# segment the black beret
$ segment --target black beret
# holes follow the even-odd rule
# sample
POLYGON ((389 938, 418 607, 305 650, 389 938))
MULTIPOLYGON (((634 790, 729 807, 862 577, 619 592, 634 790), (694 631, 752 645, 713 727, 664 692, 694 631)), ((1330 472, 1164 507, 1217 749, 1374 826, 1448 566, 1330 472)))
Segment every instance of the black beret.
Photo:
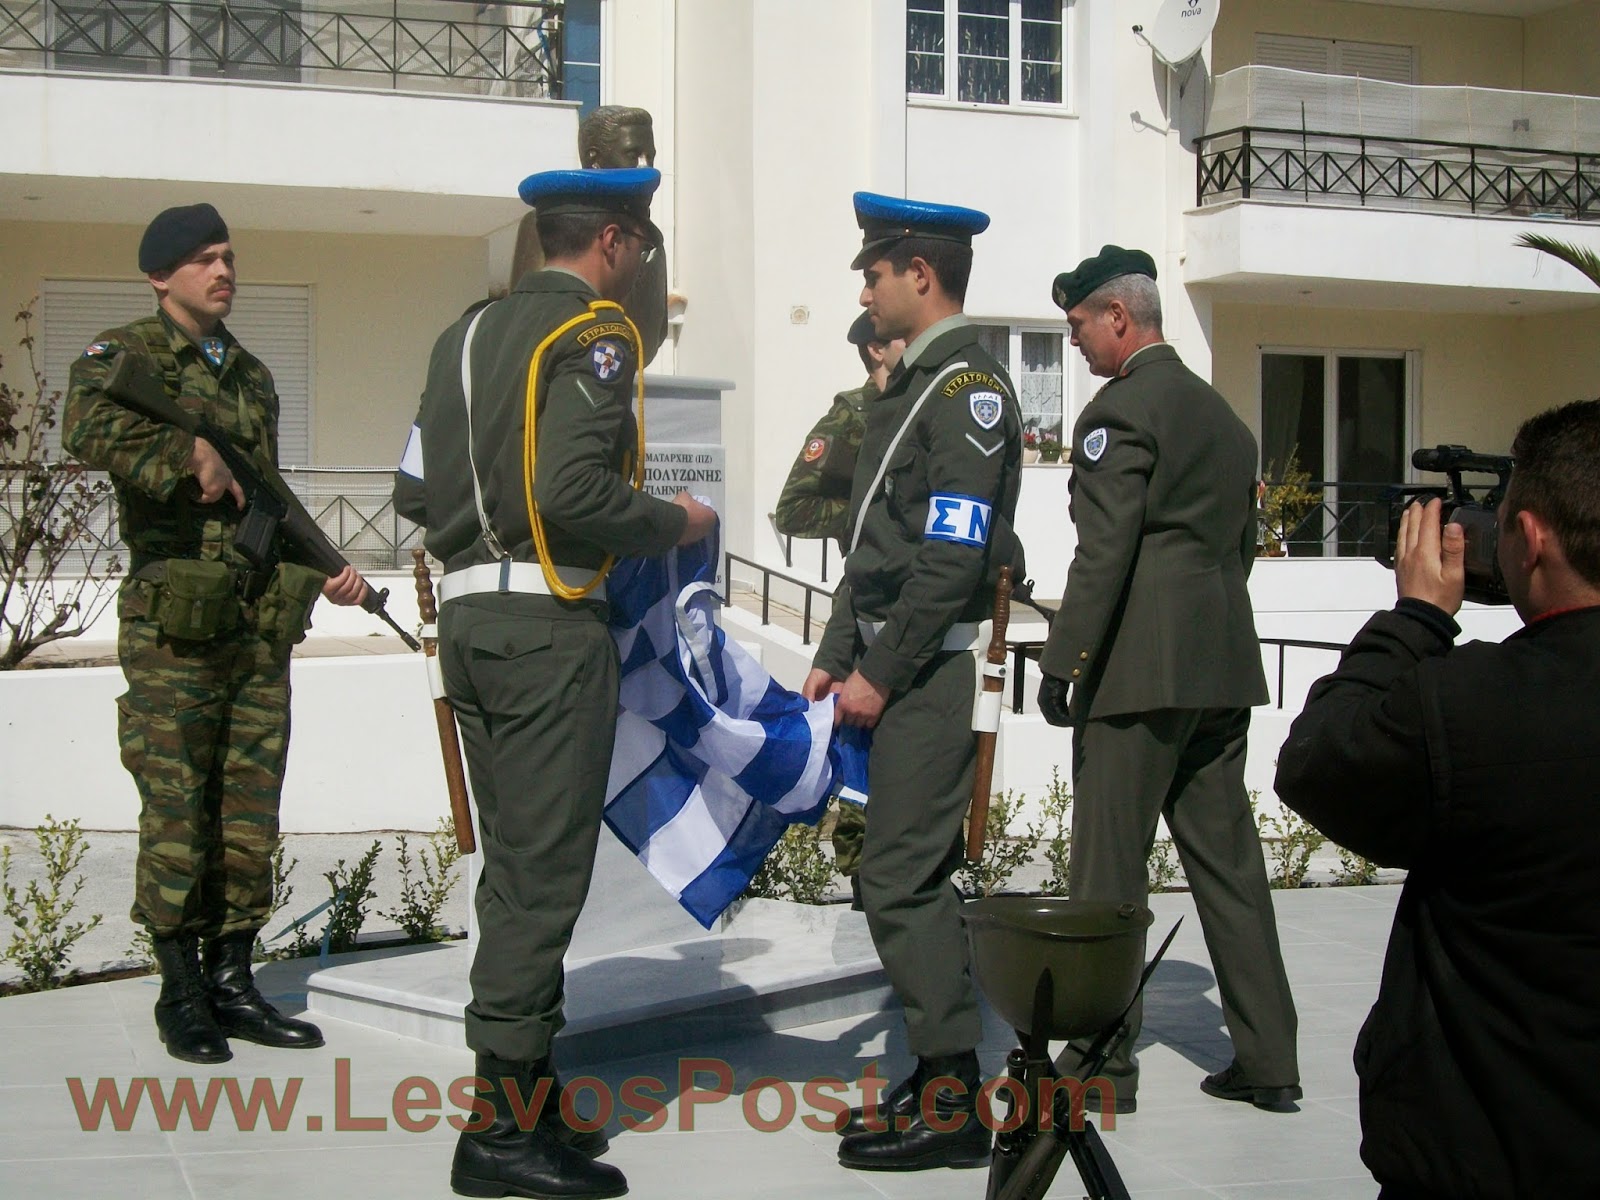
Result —
POLYGON ((1063 272, 1055 278, 1052 290, 1053 301, 1064 311, 1070 311, 1100 287, 1116 278, 1132 274, 1146 275, 1153 280, 1157 277, 1155 262, 1150 255, 1140 250, 1131 250, 1110 244, 1103 246, 1099 254, 1084 260, 1071 272, 1063 272))
POLYGON ((878 343, 884 340, 875 331, 867 311, 863 310, 851 324, 847 333, 847 341, 854 346, 864 346, 870 343, 878 343))
POLYGON ((193 205, 168 208, 155 217, 144 232, 139 249, 138 268, 147 274, 169 269, 200 247, 229 241, 228 229, 216 209, 207 202, 193 205))

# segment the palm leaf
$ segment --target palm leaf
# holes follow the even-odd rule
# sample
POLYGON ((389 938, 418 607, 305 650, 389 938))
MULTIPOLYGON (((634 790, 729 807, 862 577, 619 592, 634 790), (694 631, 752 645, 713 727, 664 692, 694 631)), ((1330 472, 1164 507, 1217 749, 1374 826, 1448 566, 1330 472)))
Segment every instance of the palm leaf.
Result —
POLYGON ((1523 247, 1535 249, 1551 255, 1579 270, 1598 286, 1600 286, 1600 254, 1591 248, 1537 233, 1523 233, 1516 244, 1523 247))

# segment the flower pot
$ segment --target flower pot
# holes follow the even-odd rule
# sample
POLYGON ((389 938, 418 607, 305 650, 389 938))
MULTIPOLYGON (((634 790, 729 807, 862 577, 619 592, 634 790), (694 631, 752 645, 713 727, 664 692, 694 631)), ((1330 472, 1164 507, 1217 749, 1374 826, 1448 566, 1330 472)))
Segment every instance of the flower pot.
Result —
POLYGON ((1040 451, 1036 448, 1024 447, 1022 453, 1022 461, 1024 465, 1032 465, 1038 463, 1040 459, 1040 451))

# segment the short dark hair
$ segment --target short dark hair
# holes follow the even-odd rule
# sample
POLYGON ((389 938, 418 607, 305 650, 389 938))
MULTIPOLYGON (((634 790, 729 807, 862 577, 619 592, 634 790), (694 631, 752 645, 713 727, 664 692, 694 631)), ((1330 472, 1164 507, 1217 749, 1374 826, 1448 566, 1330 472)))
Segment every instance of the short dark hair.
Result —
POLYGON ((1514 466, 1506 499, 1507 516, 1522 510, 1533 512, 1551 527, 1573 569, 1590 584, 1600 585, 1600 469, 1600 398, 1569 403, 1546 411, 1524 422, 1515 435, 1512 447, 1514 466))
POLYGON ((875 364, 869 351, 869 346, 876 343, 867 343, 857 346, 858 353, 864 368, 870 373, 873 369, 875 364))
POLYGON ((540 212, 537 217, 537 231, 546 259, 571 258, 584 254, 608 225, 625 223, 620 216, 601 212, 590 212, 547 214, 540 212))
POLYGON ((890 264, 896 275, 903 274, 914 258, 922 258, 932 269, 945 293, 959 304, 964 304, 972 263, 972 247, 942 239, 910 237, 894 243, 883 256, 890 264))

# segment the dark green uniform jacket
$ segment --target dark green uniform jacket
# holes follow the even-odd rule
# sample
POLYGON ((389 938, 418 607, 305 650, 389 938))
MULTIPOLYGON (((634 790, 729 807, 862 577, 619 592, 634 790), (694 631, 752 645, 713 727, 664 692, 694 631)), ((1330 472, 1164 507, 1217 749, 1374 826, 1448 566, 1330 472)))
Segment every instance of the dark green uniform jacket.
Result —
POLYGON ((1254 437, 1219 393, 1184 366, 1173 347, 1160 342, 1135 352, 1119 377, 1107 383, 1079 415, 1074 432, 1070 509, 1078 540, 1063 601, 1040 659, 1044 672, 1072 682, 1071 711, 1077 720, 1169 708, 1250 707, 1268 700, 1247 584, 1256 542, 1254 485, 1257 451, 1254 437))
POLYGON ((837 394, 828 412, 812 427, 786 481, 773 515, 778 533, 810 539, 834 538, 847 547, 851 495, 855 466, 864 434, 869 407, 882 393, 870 379, 860 387, 837 394))
MULTIPOLYGON (((548 535, 550 552, 557 565, 598 568, 607 555, 657 554, 675 545, 687 519, 682 508, 635 490, 622 472, 636 449, 635 376, 638 365, 611 313, 576 326, 546 351, 542 366, 534 495, 548 535)), ((550 331, 587 312, 595 294, 586 283, 566 271, 548 269, 525 276, 507 297, 483 309, 472 346, 472 435, 485 509, 501 546, 518 561, 537 561, 524 493, 525 391, 532 352, 550 331)), ((481 535, 473 497, 461 376, 461 351, 471 311, 436 341, 418 419, 427 481, 397 472, 395 498, 398 513, 427 527, 426 548, 451 571, 496 559, 481 535)))
POLYGON ((936 653, 953 623, 985 620, 992 615, 994 586, 1001 566, 1010 564, 1021 579, 1022 552, 1012 527, 1021 478, 1021 422, 1014 387, 1004 368, 981 347, 975 326, 959 315, 936 324, 910 349, 880 400, 872 405, 856 471, 851 509, 853 546, 815 665, 840 678, 848 674, 855 658, 858 619, 885 623, 858 665, 869 681, 903 691, 936 653))

